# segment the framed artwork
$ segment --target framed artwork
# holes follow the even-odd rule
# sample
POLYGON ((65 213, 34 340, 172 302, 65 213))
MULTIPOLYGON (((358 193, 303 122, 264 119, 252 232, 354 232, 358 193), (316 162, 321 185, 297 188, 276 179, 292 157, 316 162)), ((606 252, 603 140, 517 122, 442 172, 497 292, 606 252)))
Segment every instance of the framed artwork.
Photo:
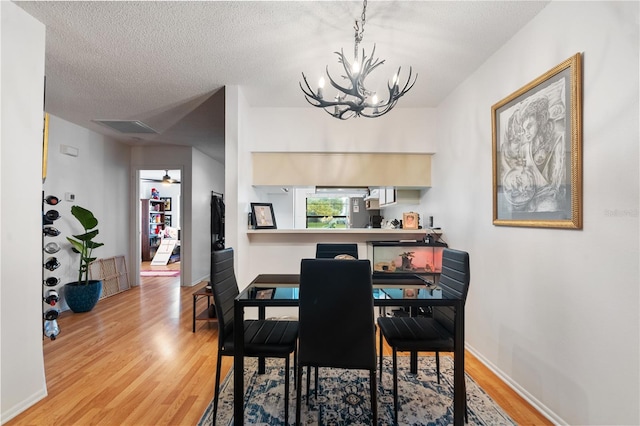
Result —
POLYGON ((419 225, 419 214, 414 212, 409 212, 407 213, 403 213, 403 221, 402 228, 405 229, 418 229, 419 225))
POLYGON ((167 226, 171 227, 172 225, 172 215, 168 214, 165 214, 164 217, 164 222, 165 226, 167 226))
POLYGON ((268 299, 272 299, 274 295, 275 289, 273 288, 269 288, 267 289, 260 289, 256 290, 256 299, 262 299, 260 300, 268 299))
POLYGON ((504 99, 492 106, 493 207, 493 225, 506 226, 582 229, 582 68, 581 53, 571 57, 504 99))
POLYGON ((160 200, 164 201, 164 212, 171 211, 171 207, 172 199, 171 197, 160 197, 160 200))
POLYGON ((404 288, 403 291, 403 299, 415 299, 418 297, 419 289, 417 288, 404 288))
POLYGON ((271 203, 251 203, 252 223, 255 229, 277 229, 274 213, 273 207, 271 203))

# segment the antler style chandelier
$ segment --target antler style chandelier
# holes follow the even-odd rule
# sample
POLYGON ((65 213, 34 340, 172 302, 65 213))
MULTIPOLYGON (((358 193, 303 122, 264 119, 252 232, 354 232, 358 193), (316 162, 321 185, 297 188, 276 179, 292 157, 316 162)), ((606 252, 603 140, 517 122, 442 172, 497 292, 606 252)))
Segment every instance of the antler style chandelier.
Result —
POLYGON ((399 80, 401 67, 387 84, 388 92, 388 99, 379 99, 376 91, 368 90, 365 86, 365 79, 372 71, 386 61, 375 58, 375 43, 370 58, 365 55, 364 48, 362 52, 362 61, 358 57, 358 49, 363 37, 366 14, 367 0, 364 0, 361 21, 355 21, 355 37, 354 60, 352 65, 345 56, 342 48, 340 52, 335 52, 338 56, 338 61, 343 67, 346 74, 341 77, 349 83, 347 87, 340 84, 331 77, 327 65, 326 73, 331 85, 339 91, 332 101, 324 99, 324 89, 325 79, 321 77, 316 92, 311 88, 304 73, 302 73, 305 85, 299 83, 307 101, 312 105, 323 109, 333 117, 344 120, 352 117, 362 116, 371 118, 382 116, 391 110, 402 96, 410 90, 415 83, 417 75, 412 77, 412 68, 409 69, 409 75, 405 84, 400 90, 399 80))

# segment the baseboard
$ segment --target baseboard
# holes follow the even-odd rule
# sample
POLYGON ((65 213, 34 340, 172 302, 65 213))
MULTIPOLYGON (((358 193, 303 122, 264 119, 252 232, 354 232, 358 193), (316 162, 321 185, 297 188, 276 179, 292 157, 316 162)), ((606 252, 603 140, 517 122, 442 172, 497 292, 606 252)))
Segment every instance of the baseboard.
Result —
POLYGON ((192 280, 191 284, 189 285, 185 285, 188 287, 192 287, 197 285, 203 282, 204 281, 210 281, 210 275, 208 274, 203 276, 198 279, 192 280))
POLYGON ((551 422, 556 425, 565 425, 569 424, 542 403, 497 367, 470 345, 465 344, 465 348, 485 366, 490 370, 508 386, 512 389, 551 422))
POLYGON ((46 388, 43 388, 18 404, 12 407, 8 411, 3 411, 0 415, 0 424, 4 424, 31 407, 39 401, 43 399, 48 396, 46 388))

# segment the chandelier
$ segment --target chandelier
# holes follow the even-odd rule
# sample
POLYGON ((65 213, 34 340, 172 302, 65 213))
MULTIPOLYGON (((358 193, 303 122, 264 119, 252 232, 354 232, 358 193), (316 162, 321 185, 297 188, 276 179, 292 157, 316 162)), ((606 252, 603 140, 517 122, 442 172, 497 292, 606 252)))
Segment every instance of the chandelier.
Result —
POLYGON ((304 73, 302 73, 304 84, 299 83, 307 101, 312 105, 323 109, 329 114, 336 118, 343 120, 353 117, 361 116, 370 118, 382 116, 391 110, 402 96, 410 90, 415 83, 417 75, 412 77, 412 67, 409 68, 409 74, 405 84, 400 88, 400 67, 397 72, 387 84, 388 94, 388 99, 380 99, 376 91, 367 89, 365 85, 365 79, 372 71, 386 62, 375 57, 375 43, 370 57, 366 56, 363 48, 362 53, 362 60, 358 58, 359 45, 363 38, 366 15, 367 0, 364 0, 363 9, 360 22, 356 20, 354 28, 355 32, 354 60, 352 64, 345 56, 342 48, 340 52, 335 52, 338 56, 338 61, 343 67, 346 74, 341 77, 346 81, 346 85, 341 85, 332 78, 326 66, 326 73, 332 87, 338 90, 338 94, 332 99, 324 99, 324 89, 325 81, 323 77, 319 79, 317 92, 311 88, 304 73))

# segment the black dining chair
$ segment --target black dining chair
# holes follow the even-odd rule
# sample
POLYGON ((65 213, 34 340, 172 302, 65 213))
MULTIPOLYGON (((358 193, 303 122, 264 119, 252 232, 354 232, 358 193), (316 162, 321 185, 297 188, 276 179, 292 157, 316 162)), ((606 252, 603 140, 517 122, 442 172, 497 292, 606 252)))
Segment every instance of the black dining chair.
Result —
POLYGON ((332 259, 340 255, 348 255, 358 259, 358 245, 355 243, 317 243, 316 248, 316 254, 315 258, 330 258, 332 259))
MULTIPOLYGON (((239 292, 234 270, 234 252, 232 247, 226 249, 212 252, 211 261, 211 282, 218 323, 218 348, 216 368, 213 416, 212 424, 215 424, 219 394, 221 356, 234 356, 234 335, 233 331, 234 311, 234 301, 239 292)), ((284 400, 285 422, 288 422, 289 406, 289 382, 290 354, 294 352, 294 370, 295 372, 298 331, 298 321, 270 320, 244 320, 244 355, 248 357, 269 357, 285 359, 285 396, 284 400)))
MULTIPOLYGON (((358 259, 358 247, 356 243, 316 243, 316 259, 334 259, 338 256, 349 256, 355 259, 358 259)), ((310 381, 311 377, 309 373, 309 368, 307 368, 307 395, 309 395, 310 381)), ((317 366, 314 370, 314 382, 317 386, 318 378, 318 370, 317 366)))
MULTIPOLYGON (((397 351, 413 352, 424 351, 435 352, 437 379, 440 384, 440 375, 439 352, 444 351, 454 352, 457 343, 464 345, 464 342, 455 342, 455 311, 453 307, 445 306, 433 307, 432 317, 380 317, 377 322, 380 329, 379 347, 380 359, 380 381, 382 377, 382 353, 383 337, 392 348, 393 366, 393 392, 395 421, 398 422, 398 391, 397 368, 397 351)), ((442 265, 442 271, 440 276, 439 285, 443 293, 443 297, 454 298, 459 298, 466 302, 470 278, 469 256, 467 252, 447 248, 443 250, 442 265)), ((465 421, 467 416, 465 409, 465 421)))
MULTIPOLYGON (((368 370, 370 375, 370 389, 373 424, 377 424, 377 399, 375 329, 372 278, 370 260, 303 259, 301 263, 299 297, 299 337, 297 381, 301 382, 304 367, 330 367, 335 368, 368 370)), ((300 424, 301 386, 297 386, 296 424, 300 424)), ((316 380, 316 397, 318 385, 316 380)))

